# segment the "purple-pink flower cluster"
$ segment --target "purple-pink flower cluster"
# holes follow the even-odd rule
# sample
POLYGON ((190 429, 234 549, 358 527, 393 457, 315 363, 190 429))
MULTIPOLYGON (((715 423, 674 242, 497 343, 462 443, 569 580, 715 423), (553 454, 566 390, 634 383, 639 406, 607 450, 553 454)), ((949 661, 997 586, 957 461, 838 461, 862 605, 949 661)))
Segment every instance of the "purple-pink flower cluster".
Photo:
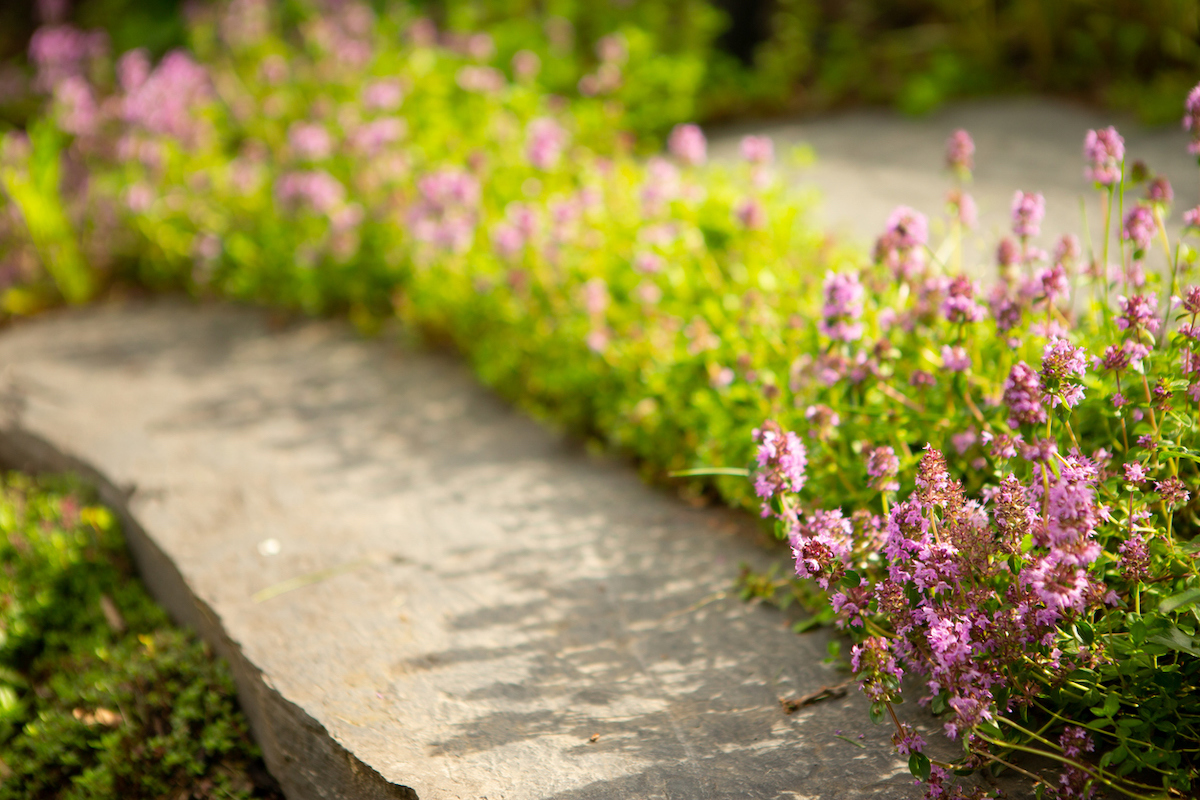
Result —
POLYGON ((799 493, 807 481, 807 450, 796 433, 782 430, 775 421, 767 420, 761 428, 753 430, 753 438, 758 444, 756 458, 757 466, 754 483, 756 493, 763 501, 763 517, 771 515, 770 501, 777 496, 786 493, 799 493))
POLYGON ((1124 158, 1124 140, 1113 126, 1099 130, 1089 130, 1085 138, 1084 147, 1084 155, 1087 161, 1087 166, 1084 171, 1085 177, 1101 187, 1109 188, 1120 182, 1122 165, 1124 158))
POLYGON ((707 152, 707 145, 705 136, 699 127, 693 124, 680 124, 673 129, 668 141, 668 148, 671 154, 683 164, 689 166, 697 166, 705 163, 707 152))
POLYGON ((818 325, 819 330, 831 339, 847 342, 856 341, 863 336, 864 326, 860 320, 863 312, 865 291, 857 276, 852 273, 838 273, 828 272, 825 278, 823 286, 825 301, 822 311, 822 318, 818 325))
POLYGON ((453 168, 447 168, 424 175, 418 182, 419 198, 410 210, 409 218, 412 234, 417 241, 429 243, 446 250, 460 252, 467 250, 474 238, 481 192, 478 180, 467 172, 453 168))

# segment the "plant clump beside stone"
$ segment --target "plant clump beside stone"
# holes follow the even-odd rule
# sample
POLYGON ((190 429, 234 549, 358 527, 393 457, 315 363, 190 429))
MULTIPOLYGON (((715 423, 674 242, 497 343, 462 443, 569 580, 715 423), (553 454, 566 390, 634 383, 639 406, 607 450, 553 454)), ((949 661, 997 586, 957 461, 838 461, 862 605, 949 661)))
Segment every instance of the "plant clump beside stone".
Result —
MULTIPOLYGON (((854 308, 855 336, 849 339, 820 322, 815 350, 838 365, 814 394, 844 420, 839 451, 818 440, 808 452, 811 463, 827 463, 872 494, 850 504, 854 525, 817 492, 805 492, 803 470, 785 484, 771 480, 776 441, 796 435, 771 421, 772 439, 759 438, 755 488, 793 552, 797 577, 813 579, 827 592, 833 619, 855 640, 851 663, 876 720, 894 725, 896 746, 931 797, 985 797, 984 787, 963 788, 951 773, 1018 771, 1033 781, 1040 797, 1087 798, 1109 789, 1134 797, 1188 797, 1200 779, 1200 579, 1197 504, 1200 404, 1200 288, 1183 280, 1195 261, 1196 210, 1186 213, 1183 238, 1172 244, 1163 225, 1173 194, 1165 178, 1127 174, 1121 136, 1112 127, 1086 136, 1086 174, 1100 194, 1105 215, 1128 209, 1116 242, 1085 243, 1064 235, 1050 253, 1037 246, 1044 206, 1041 195, 1017 191, 1012 206, 1012 236, 998 248, 997 279, 986 290, 947 270, 925 240, 923 220, 904 209, 881 237, 874 264, 852 276, 876 286, 864 307, 854 308), (946 736, 962 743, 962 757, 951 762, 927 757, 925 740, 892 709, 906 695, 906 675, 923 684, 922 702, 941 718, 946 736), (1030 771, 1031 753, 1059 762, 1057 776, 1030 771), (1145 269, 1152 244, 1162 246, 1162 271, 1145 269), (866 356, 864 370, 846 369, 866 356)), ((963 131, 951 138, 947 160, 962 176, 963 131)), ((828 296, 846 281, 826 280, 828 296)))
POLYGON ((189 632, 175 628, 135 578, 118 524, 109 510, 90 501, 88 491, 72 480, 31 478, 11 472, 0 477, 0 798, 193 798, 197 800, 224 798, 283 798, 264 766, 237 705, 229 669, 189 632))

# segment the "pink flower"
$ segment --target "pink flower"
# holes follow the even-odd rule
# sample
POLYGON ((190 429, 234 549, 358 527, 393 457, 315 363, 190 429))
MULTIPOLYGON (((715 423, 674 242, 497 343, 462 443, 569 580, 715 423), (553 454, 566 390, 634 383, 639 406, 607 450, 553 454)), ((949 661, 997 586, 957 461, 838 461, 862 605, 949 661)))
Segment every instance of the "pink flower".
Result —
POLYGON ((503 73, 493 67, 487 66, 468 65, 461 68, 456 75, 456 83, 465 91, 483 94, 495 94, 501 91, 507 83, 503 73))
POLYGON ((1077 236, 1073 234, 1064 234, 1058 241, 1055 246, 1052 258, 1055 264, 1061 264, 1065 266, 1070 266, 1081 256, 1082 252, 1081 244, 1077 236))
POLYGON ((1043 349, 1042 369, 1040 375, 1042 390, 1051 397, 1051 407, 1056 407, 1061 403, 1070 408, 1076 406, 1083 396, 1083 387, 1072 378, 1082 378, 1086 370, 1087 360, 1085 352, 1082 347, 1072 346, 1068 340, 1061 338, 1053 338, 1043 349))
POLYGON ((485 61, 491 58, 495 52, 495 45, 491 36, 486 33, 475 33, 468 37, 465 50, 468 56, 478 61, 485 61))
POLYGON ((1039 375, 1023 361, 1019 361, 1011 370, 1004 386, 1003 399, 1010 412, 1009 425, 1014 427, 1023 423, 1038 424, 1046 422, 1046 412, 1039 375))
POLYGON ((651 157, 646 166, 646 177, 641 190, 644 215, 651 216, 659 214, 666 204, 676 199, 681 192, 681 180, 678 169, 668 161, 660 157, 651 157))
POLYGON ((326 159, 331 153, 333 149, 333 139, 327 130, 320 124, 297 122, 291 125, 288 132, 288 142, 293 153, 299 158, 304 160, 319 161, 326 159))
POLYGON ((520 50, 514 54, 511 62, 514 75, 519 82, 531 82, 541 70, 541 61, 537 54, 529 50, 520 50))
MULTIPOLYGON (((1119 545, 1118 550, 1120 555, 1119 562, 1123 578, 1130 583, 1134 583, 1146 580, 1149 576, 1150 557, 1145 542, 1141 534, 1135 531, 1130 531, 1128 538, 1119 545)), ((1127 464, 1126 468, 1127 476, 1131 465, 1127 464)), ((1130 479, 1140 483, 1141 479, 1130 479)))
POLYGON ((1086 178, 1093 181, 1100 187, 1109 188, 1121 180, 1121 165, 1124 158, 1124 141, 1115 128, 1111 126, 1101 130, 1089 130, 1085 138, 1084 155, 1088 162, 1084 172, 1086 178))
POLYGON ((625 63, 629 56, 627 43, 624 36, 619 33, 613 33, 605 36, 598 40, 596 47, 596 54, 602 62, 620 65, 625 63))
POLYGON ((276 197, 282 205, 308 205, 314 210, 328 215, 345 201, 345 187, 325 171, 287 172, 277 181, 275 189, 276 197))
POLYGON ((735 374, 734 370, 728 367, 721 367, 713 374, 710 380, 710 385, 714 388, 719 389, 729 386, 735 380, 735 374))
POLYGON ((773 142, 769 137, 748 135, 741 140, 740 148, 742 156, 749 163, 758 165, 769 164, 774 160, 774 153, 773 142))
POLYGON ((451 251, 463 252, 468 249, 474 236, 480 195, 480 187, 477 179, 468 173, 454 168, 447 168, 423 176, 418 182, 420 198, 409 211, 410 230, 417 241, 427 242, 451 251))
POLYGON ((1188 152, 1194 155, 1200 155, 1200 83, 1190 91, 1185 103, 1185 112, 1182 120, 1183 128, 1192 134, 1193 140, 1188 146, 1188 152))
POLYGON ((946 164, 953 171, 960 174, 969 175, 973 167, 973 155, 975 151, 975 145, 967 130, 958 129, 948 139, 946 145, 946 164))
POLYGON ((849 342, 861 338, 864 328, 859 320, 863 312, 865 291, 855 274, 827 272, 824 283, 825 304, 822 311, 823 318, 818 324, 818 330, 833 339, 849 342))
POLYGON ((982 320, 986 314, 986 310, 974 300, 977 288, 973 282, 964 275, 958 275, 951 280, 948 287, 946 296, 942 303, 941 309, 947 320, 952 323, 973 323, 982 320))
POLYGON ((950 372, 964 372, 970 369, 971 365, 971 358, 964 347, 944 345, 941 349, 941 355, 943 362, 943 368, 950 372))
POLYGON ((368 156, 376 156, 388 146, 403 138, 407 132, 407 124, 403 118, 388 116, 370 121, 353 131, 349 137, 350 144, 356 150, 368 156))
POLYGON ((1014 234, 1022 239, 1040 234, 1040 225, 1044 217, 1045 211, 1044 196, 1040 193, 1028 193, 1018 190, 1014 195, 1011 209, 1013 230, 1014 234))
POLYGON ((54 92, 55 102, 59 111, 61 128, 66 132, 76 136, 85 137, 95 132, 100 120, 98 108, 90 86, 86 80, 78 76, 69 76, 55 86, 54 92))
POLYGON ((120 88, 127 94, 135 91, 141 87, 149 77, 151 70, 151 62, 147 52, 143 47, 125 52, 118 61, 116 67, 120 88))
POLYGON ((501 222, 493 230, 492 235, 493 247, 497 254, 505 258, 512 258, 522 250, 525 245, 525 239, 517 227, 507 222, 501 222))
POLYGON ((895 246, 905 248, 919 247, 925 245, 928 239, 928 226, 926 216, 906 206, 900 206, 893 211, 886 222, 885 229, 888 234, 895 235, 895 246))
POLYGON ((1162 176, 1152 179, 1147 188, 1147 201, 1153 204, 1163 205, 1171 203, 1174 198, 1173 189, 1168 179, 1162 176))
POLYGON ((603 353, 607 348, 611 337, 607 328, 593 328, 588 334, 585 340, 587 347, 592 351, 598 354, 603 353))
POLYGON ((693 124, 680 124, 673 129, 668 141, 668 147, 671 154, 684 164, 690 166, 697 166, 704 163, 706 159, 706 139, 700 128, 693 124))
POLYGON ((736 217, 742 226, 749 230, 756 230, 764 227, 766 223, 766 213, 762 203, 755 198, 749 197, 739 202, 735 210, 736 217))
POLYGON ((1126 213, 1122 228, 1122 239, 1133 242, 1135 251, 1135 257, 1146 249, 1156 231, 1156 225, 1153 213, 1148 207, 1141 205, 1136 205, 1126 213))
POLYGON ((843 560, 851 550, 852 528, 850 520, 845 518, 840 508, 827 511, 819 510, 807 513, 797 529, 792 531, 789 537, 795 564, 796 575, 801 578, 814 578, 821 585, 827 589, 831 577, 839 577, 843 568, 843 560))
POLYGON ((900 729, 893 734, 892 741, 899 754, 903 756, 922 752, 925 746, 925 741, 911 725, 902 722, 900 729))
POLYGON ((587 314, 594 317, 602 315, 610 303, 610 299, 606 282, 601 278, 591 278, 581 288, 581 294, 587 314))
POLYGON ((892 447, 882 446, 868 450, 866 470, 870 478, 869 485, 877 491, 898 491, 900 487, 898 479, 899 461, 892 447))
POLYGON ((108 43, 107 36, 103 31, 85 32, 68 25, 47 25, 37 29, 31 37, 28 51, 30 60, 37 69, 36 85, 44 91, 52 90, 57 84, 70 76, 85 76, 88 62, 107 53, 108 43))
POLYGON ((199 125, 195 113, 212 99, 212 91, 207 71, 182 51, 176 50, 167 54, 156 68, 134 91, 127 93, 122 103, 122 114, 127 122, 141 127, 152 133, 173 137, 187 145, 195 145, 204 126, 199 125))
POLYGON ((635 290, 637 298, 640 302, 646 305, 656 305, 662 298, 662 290, 655 284, 649 281, 642 281, 635 290))
POLYGON ((633 258, 633 266, 635 270, 644 274, 656 274, 662 270, 665 262, 662 257, 654 253, 647 251, 641 251, 633 258))
POLYGON ((891 698, 894 692, 898 690, 900 681, 905 672, 898 665, 891 651, 889 641, 882 636, 868 637, 862 644, 854 645, 851 651, 851 667, 860 682, 861 691, 873 702, 881 702, 891 698))
POLYGON ((362 95, 363 107, 370 111, 393 111, 399 108, 403 100, 404 92, 402 84, 398 80, 388 79, 373 82, 364 87, 362 95))
POLYGON ((769 516, 771 512, 769 500, 779 493, 798 493, 806 484, 807 450, 796 434, 782 429, 777 423, 769 420, 751 433, 758 444, 756 457, 757 467, 754 484, 757 495, 763 499, 763 516, 769 516))
POLYGON ((1157 332, 1160 324, 1157 313, 1157 296, 1152 292, 1146 295, 1137 295, 1131 298, 1119 297, 1118 304, 1122 314, 1115 319, 1118 328, 1122 330, 1133 329, 1133 330, 1144 329, 1153 334, 1157 332))
POLYGON ((531 165, 538 169, 549 170, 558 164, 567 141, 567 133, 558 122, 551 118, 541 117, 530 122, 527 131, 526 155, 531 165))

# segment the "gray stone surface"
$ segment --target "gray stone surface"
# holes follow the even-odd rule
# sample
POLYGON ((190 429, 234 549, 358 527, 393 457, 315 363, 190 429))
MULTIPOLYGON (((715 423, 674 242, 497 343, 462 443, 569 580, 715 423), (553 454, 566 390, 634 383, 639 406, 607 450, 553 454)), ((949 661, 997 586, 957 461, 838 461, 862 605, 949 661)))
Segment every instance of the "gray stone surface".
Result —
POLYGON ((1015 190, 1043 192, 1048 210, 1040 245, 1049 251, 1059 234, 1071 232, 1084 238, 1079 199, 1085 198, 1093 237, 1099 242, 1100 205, 1095 192, 1083 176, 1082 144, 1087 130, 1114 125, 1124 135, 1128 160, 1143 159, 1155 172, 1167 175, 1177 193, 1173 221, 1177 227, 1183 210, 1197 205, 1200 177, 1194 157, 1186 154, 1187 134, 1179 127, 1147 128, 1125 116, 1046 99, 1018 98, 954 104, 923 118, 908 118, 886 110, 857 110, 809 120, 742 124, 711 130, 713 158, 734 159, 741 136, 747 133, 771 135, 779 153, 796 144, 812 145, 818 160, 810 168, 786 173, 789 181, 818 188, 824 199, 817 217, 849 238, 868 245, 879 235, 890 212, 898 205, 909 205, 929 215, 933 224, 944 214, 944 197, 951 180, 944 166, 944 142, 955 129, 966 128, 977 144, 975 181, 969 188, 979 207, 981 222, 966 244, 978 274, 992 275, 992 253, 998 238, 1009 231, 1009 211, 1015 190))
POLYGON ((337 323, 308 322, 280 329, 255 310, 159 301, 47 315, 0 333, 1 462, 47 469, 69 466, 90 470, 109 500, 124 509, 133 549, 153 591, 179 618, 197 627, 233 663, 241 696, 271 768, 291 798, 699 798, 910 797, 914 791, 904 765, 890 754, 887 729, 871 725, 858 692, 785 715, 777 700, 839 682, 844 676, 823 663, 829 633, 794 636, 782 614, 726 595, 743 560, 761 565, 769 557, 748 519, 720 512, 693 510, 640 484, 628 466, 587 456, 511 411, 475 384, 456 361, 356 339, 337 323))

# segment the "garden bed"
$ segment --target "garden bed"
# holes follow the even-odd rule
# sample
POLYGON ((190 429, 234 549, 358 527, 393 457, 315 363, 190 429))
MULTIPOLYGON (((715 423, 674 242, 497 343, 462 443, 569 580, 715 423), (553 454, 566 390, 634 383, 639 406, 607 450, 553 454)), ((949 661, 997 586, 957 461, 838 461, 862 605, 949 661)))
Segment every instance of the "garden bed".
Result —
MULTIPOLYGON (((525 51, 498 65, 490 36, 447 33, 400 6, 378 17, 364 5, 335 18, 309 15, 278 26, 266 7, 237 3, 196 21, 196 58, 176 51, 155 66, 144 52, 123 55, 111 80, 95 39, 65 28, 42 31, 34 49, 50 113, 24 135, 6 136, 0 177, 11 200, 4 243, 21 281, 3 295, 9 313, 31 313, 62 298, 76 304, 125 281, 318 314, 344 314, 367 335, 392 327, 459 349, 484 382, 541 419, 631 456, 653 481, 685 479, 691 497, 759 510, 790 543, 818 621, 838 621, 855 642, 850 659, 877 719, 892 723, 896 745, 932 795, 947 791, 951 770, 1021 771, 1014 754, 1039 754, 1064 765, 1059 792, 1086 795, 1099 785, 1154 797, 1185 793, 1196 778, 1198 695, 1195 406, 1200 400, 1200 288, 1192 285, 1200 207, 1172 223, 1172 184, 1136 159, 1113 127, 1088 130, 1080 161, 1097 204, 1083 210, 1083 236, 1043 234, 1047 198, 1032 185, 1018 188, 986 268, 970 262, 964 239, 975 224, 973 139, 960 129, 946 142, 947 194, 940 218, 903 206, 892 211, 869 258, 811 225, 809 204, 787 193, 770 139, 745 137, 739 164, 708 164, 706 137, 692 124, 673 128, 665 155, 637 161, 625 132, 640 109, 607 95, 572 104, 539 91, 539 56, 525 51), (895 714, 904 673, 921 675, 946 732, 965 746, 963 760, 945 760, 895 714)), ((597 80, 632 78, 637 40, 619 34, 599 41, 597 80)), ((375 451, 336 424, 328 431, 351 465, 375 451)), ((1193 156, 1200 147, 1200 87, 1182 110, 1193 156)), ((200 404, 173 424, 201 428, 229 410, 200 404)), ((268 392, 255 388, 236 408, 257 420, 268 392)), ((370 396, 340 386, 329 392, 360 412, 370 396)), ((758 582, 764 598, 789 584, 758 582)), ((284 418, 278 436, 299 435, 284 418)), ((1056 780, 1025 772, 1044 788, 1056 780)))

